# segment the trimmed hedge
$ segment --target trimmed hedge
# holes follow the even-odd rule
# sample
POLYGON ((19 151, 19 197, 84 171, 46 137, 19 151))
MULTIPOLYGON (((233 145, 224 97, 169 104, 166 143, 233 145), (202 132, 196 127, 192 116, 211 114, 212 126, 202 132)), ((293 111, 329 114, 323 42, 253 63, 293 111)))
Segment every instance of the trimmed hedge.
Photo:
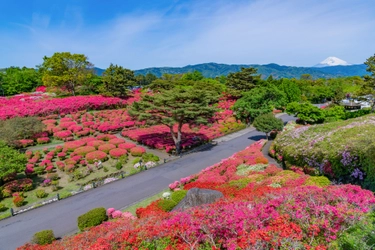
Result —
POLYGON ((99 225, 104 221, 108 220, 108 217, 106 213, 106 209, 103 207, 99 207, 101 208, 95 208, 82 215, 77 218, 78 228, 82 231, 91 227, 99 225))
POLYGON ((36 244, 41 245, 51 244, 55 239, 54 233, 53 230, 44 230, 39 232, 38 232, 34 234, 32 241, 32 242, 36 244))

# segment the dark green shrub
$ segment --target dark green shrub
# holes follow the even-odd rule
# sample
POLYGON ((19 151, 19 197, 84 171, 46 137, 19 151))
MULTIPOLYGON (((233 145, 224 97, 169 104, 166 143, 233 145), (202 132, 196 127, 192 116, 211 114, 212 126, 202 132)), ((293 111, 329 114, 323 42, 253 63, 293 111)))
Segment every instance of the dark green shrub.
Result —
POLYGON ((32 241, 32 242, 36 244, 41 245, 51 244, 55 239, 54 233, 53 230, 44 230, 39 232, 38 232, 34 234, 32 241))
POLYGON ((186 195, 187 194, 187 190, 180 190, 173 192, 171 195, 171 199, 178 204, 186 195))
POLYGON ((177 204, 174 200, 170 199, 165 199, 165 200, 163 199, 158 202, 157 206, 164 211, 168 212, 172 210, 177 204))
POLYGON ((134 165, 138 163, 139 163, 139 162, 141 158, 137 157, 133 159, 132 164, 133 165, 134 165))
POLYGON ((7 209, 5 205, 1 203, 0 204, 0 212, 5 211, 7 209))
POLYGON ((104 166, 103 169, 104 172, 108 172, 109 171, 107 167, 104 166))
POLYGON ((45 169, 43 168, 45 167, 35 167, 34 170, 35 173, 39 175, 42 175, 43 174, 45 169))
POLYGON ((44 198, 48 196, 48 195, 45 191, 44 189, 40 189, 35 191, 37 192, 35 193, 37 198, 44 198))
POLYGON ((108 217, 106 213, 106 209, 102 207, 98 208, 96 208, 91 210, 84 214, 78 217, 77 221, 78 223, 78 228, 82 231, 88 228, 99 225, 104 221, 105 221, 109 218, 108 217))

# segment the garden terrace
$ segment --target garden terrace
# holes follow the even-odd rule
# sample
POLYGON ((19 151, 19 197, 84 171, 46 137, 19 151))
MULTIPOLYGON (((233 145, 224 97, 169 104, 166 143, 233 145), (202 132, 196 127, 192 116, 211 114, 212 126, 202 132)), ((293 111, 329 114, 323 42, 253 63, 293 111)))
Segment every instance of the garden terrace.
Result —
POLYGON ((348 228, 367 221, 369 213, 374 206, 375 200, 373 193, 353 185, 331 185, 326 177, 313 177, 300 172, 285 171, 268 164, 261 152, 264 141, 260 141, 224 160, 203 170, 198 174, 186 177, 171 184, 171 199, 160 199, 143 208, 137 210, 137 218, 125 213, 108 209, 109 216, 117 218, 77 235, 64 238, 49 245, 43 246, 28 244, 18 249, 77 249, 81 248, 100 249, 140 249, 146 247, 169 249, 314 249, 325 249, 337 247, 342 241, 342 236, 348 228), (221 191, 225 197, 214 203, 182 211, 166 212, 170 207, 165 204, 172 202, 180 188, 186 190, 194 187, 207 188, 221 191))
MULTIPOLYGON (((155 156, 145 149, 132 143, 127 142, 123 139, 119 139, 114 135, 102 134, 95 137, 87 137, 79 140, 67 142, 62 145, 33 151, 29 150, 25 153, 27 160, 26 168, 24 173, 15 173, 3 178, 5 182, 1 189, 2 195, 4 198, 1 202, 7 209, 15 206, 29 206, 41 199, 54 197, 59 193, 61 198, 67 197, 78 191, 92 188, 94 186, 90 182, 103 179, 105 183, 115 180, 114 175, 119 176, 121 172, 125 176, 134 174, 142 170, 139 161, 143 158, 143 162, 148 168, 156 166, 159 162, 159 157, 155 156), (14 198, 19 192, 23 192, 24 200, 18 204, 14 203, 14 198), (37 194, 43 192, 42 196, 37 194)), ((5 211, 0 211, 0 218, 10 216, 9 209, 5 211)))
POLYGON ((342 182, 359 184, 374 191, 375 189, 375 148, 374 144, 375 138, 375 115, 371 114, 363 117, 342 121, 328 123, 320 125, 306 126, 296 126, 290 129, 286 128, 276 139, 270 153, 285 164, 289 169, 298 166, 302 168, 307 172, 313 174, 323 174, 332 179, 342 182))

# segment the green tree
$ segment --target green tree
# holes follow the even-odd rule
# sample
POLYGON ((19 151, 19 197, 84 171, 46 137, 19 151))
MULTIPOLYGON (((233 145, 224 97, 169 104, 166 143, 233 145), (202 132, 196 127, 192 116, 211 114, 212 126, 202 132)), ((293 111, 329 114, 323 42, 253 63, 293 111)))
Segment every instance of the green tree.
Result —
POLYGON ((325 118, 325 114, 323 110, 309 103, 302 103, 292 102, 287 105, 286 110, 287 114, 292 114, 299 118, 302 122, 306 124, 307 123, 312 124, 317 123, 321 123, 323 122, 325 118))
POLYGON ((0 141, 0 179, 1 179, 9 174, 16 172, 21 172, 25 170, 25 165, 26 167, 27 160, 24 154, 19 153, 18 151, 6 145, 6 142, 2 141, 0 141))
POLYGON ((15 67, 12 67, 5 69, 4 73, 0 73, 1 77, 0 81, 0 85, 4 92, 6 96, 18 94, 24 92, 30 92, 34 90, 38 86, 42 85, 41 74, 37 70, 30 68, 22 67, 24 68, 15 67))
MULTIPOLYGON (((368 58, 364 64, 367 66, 366 71, 370 73, 370 75, 367 75, 364 77, 365 81, 365 87, 367 94, 371 94, 374 95, 375 93, 375 53, 374 55, 368 58)), ((374 113, 375 109, 375 101, 373 101, 372 110, 374 113)))
POLYGON ((93 64, 89 62, 87 57, 82 54, 72 54, 69 52, 56 52, 53 56, 49 57, 45 56, 43 59, 43 63, 38 67, 43 76, 42 79, 45 86, 50 87, 57 87, 64 88, 69 91, 73 95, 75 95, 76 88, 82 86, 87 80, 93 76, 93 64))
POLYGON ((227 89, 229 93, 235 96, 241 96, 243 92, 249 91, 250 90, 256 86, 261 80, 259 75, 257 75, 257 69, 251 67, 247 68, 242 67, 240 72, 232 73, 230 73, 227 77, 226 83, 227 89))
POLYGON ((259 116, 254 119, 253 125, 258 131, 263 132, 266 134, 266 138, 268 141, 268 135, 271 131, 275 130, 280 131, 283 129, 283 122, 281 119, 277 118, 271 113, 267 113, 259 116))
POLYGON ((244 94, 242 98, 238 99, 233 107, 234 112, 235 111, 237 119, 239 119, 244 122, 248 124, 258 116, 264 114, 271 112, 275 108, 283 108, 286 104, 286 98, 285 94, 273 85, 265 87, 261 87, 255 88, 244 94))
POLYGON ((5 141, 9 145, 14 147, 18 147, 17 140, 30 138, 34 135, 43 131, 44 125, 37 117, 25 117, 21 118, 18 117, 10 119, 4 121, 0 121, 0 140, 5 141))
POLYGON ((182 79, 185 80, 198 81, 204 79, 204 77, 202 73, 196 70, 192 72, 190 72, 183 74, 182 79))
POLYGON ((110 64, 110 66, 103 72, 102 79, 103 85, 99 88, 99 92, 104 95, 110 96, 114 96, 125 97, 127 94, 130 88, 136 86, 136 80, 133 71, 122 67, 117 65, 110 64))
POLYGON ((217 108, 211 105, 217 101, 217 96, 212 92, 201 90, 176 88, 178 89, 165 90, 158 94, 152 95, 145 95, 141 101, 133 103, 129 110, 129 114, 140 121, 145 121, 149 124, 162 124, 168 127, 175 144, 177 153, 181 153, 181 134, 183 124, 203 124, 207 123, 209 118, 211 118, 217 109, 217 108), (177 130, 174 130, 174 127, 177 123, 177 130))
POLYGON ((292 102, 299 102, 301 99, 301 91, 295 81, 296 80, 291 79, 287 79, 285 78, 281 80, 281 84, 279 85, 279 89, 285 93, 287 102, 289 103, 292 102))
POLYGON ((155 79, 149 86, 149 88, 155 91, 171 90, 171 89, 175 88, 176 84, 177 83, 172 82, 172 80, 159 79, 155 79))

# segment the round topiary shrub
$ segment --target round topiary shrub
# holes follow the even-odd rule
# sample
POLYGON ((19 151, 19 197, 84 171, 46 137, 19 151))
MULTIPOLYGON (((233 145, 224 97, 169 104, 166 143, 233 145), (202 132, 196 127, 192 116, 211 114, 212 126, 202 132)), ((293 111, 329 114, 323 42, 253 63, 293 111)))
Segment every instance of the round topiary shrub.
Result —
POLYGON ((99 140, 108 141, 112 139, 117 138, 115 135, 105 134, 101 134, 102 135, 98 135, 96 138, 99 140))
POLYGON ((87 146, 92 146, 96 148, 97 150, 99 146, 107 143, 103 142, 105 141, 99 140, 95 140, 87 142, 87 146))
POLYGON ((84 147, 80 147, 74 150, 74 153, 78 155, 84 156, 88 153, 95 151, 96 151, 96 148, 93 146, 82 146, 84 147))
POLYGON ((127 143, 122 143, 118 145, 118 148, 126 149, 126 150, 130 151, 130 149, 136 147, 136 144, 132 143, 131 143, 125 142, 127 143))
POLYGON ((47 137, 40 137, 42 138, 37 138, 37 142, 38 144, 42 144, 50 142, 50 139, 47 137))
POLYGON ((37 198, 44 198, 48 196, 48 192, 47 194, 44 189, 39 189, 38 191, 37 189, 35 194, 37 198))
POLYGON ((118 148, 113 148, 115 149, 111 149, 109 152, 109 153, 112 158, 116 158, 116 159, 121 157, 122 156, 127 154, 127 150, 118 148))
POLYGON ((52 135, 56 138, 59 139, 65 139, 72 136, 72 132, 70 131, 58 131, 60 132, 56 132, 52 135))
POLYGON ((84 146, 86 143, 84 141, 78 140, 76 141, 67 142, 64 144, 64 148, 68 151, 73 151, 78 148, 84 146))
POLYGON ((95 162, 95 160, 98 160, 103 161, 107 160, 107 154, 105 152, 101 151, 95 151, 91 152, 87 154, 86 155, 86 159, 90 164, 91 162, 91 164, 95 162))
POLYGON ((134 147, 130 149, 130 154, 133 156, 141 156, 147 151, 142 147, 134 147))
POLYGON ((110 150, 116 148, 116 146, 112 144, 103 144, 105 145, 100 145, 98 148, 98 150, 102 151, 106 153, 109 153, 110 150))
POLYGON ((116 138, 109 140, 108 143, 113 144, 117 146, 117 145, 122 144, 126 142, 124 139, 116 138))
POLYGON ((51 244, 55 239, 54 233, 53 230, 44 230, 39 232, 38 232, 34 234, 32 241, 32 242, 36 244, 41 245, 51 244))
POLYGON ((106 209, 103 207, 99 207, 101 208, 95 208, 80 216, 79 216, 77 220, 78 224, 78 228, 82 231, 91 227, 99 225, 104 221, 108 220, 108 217, 106 213, 106 209))

